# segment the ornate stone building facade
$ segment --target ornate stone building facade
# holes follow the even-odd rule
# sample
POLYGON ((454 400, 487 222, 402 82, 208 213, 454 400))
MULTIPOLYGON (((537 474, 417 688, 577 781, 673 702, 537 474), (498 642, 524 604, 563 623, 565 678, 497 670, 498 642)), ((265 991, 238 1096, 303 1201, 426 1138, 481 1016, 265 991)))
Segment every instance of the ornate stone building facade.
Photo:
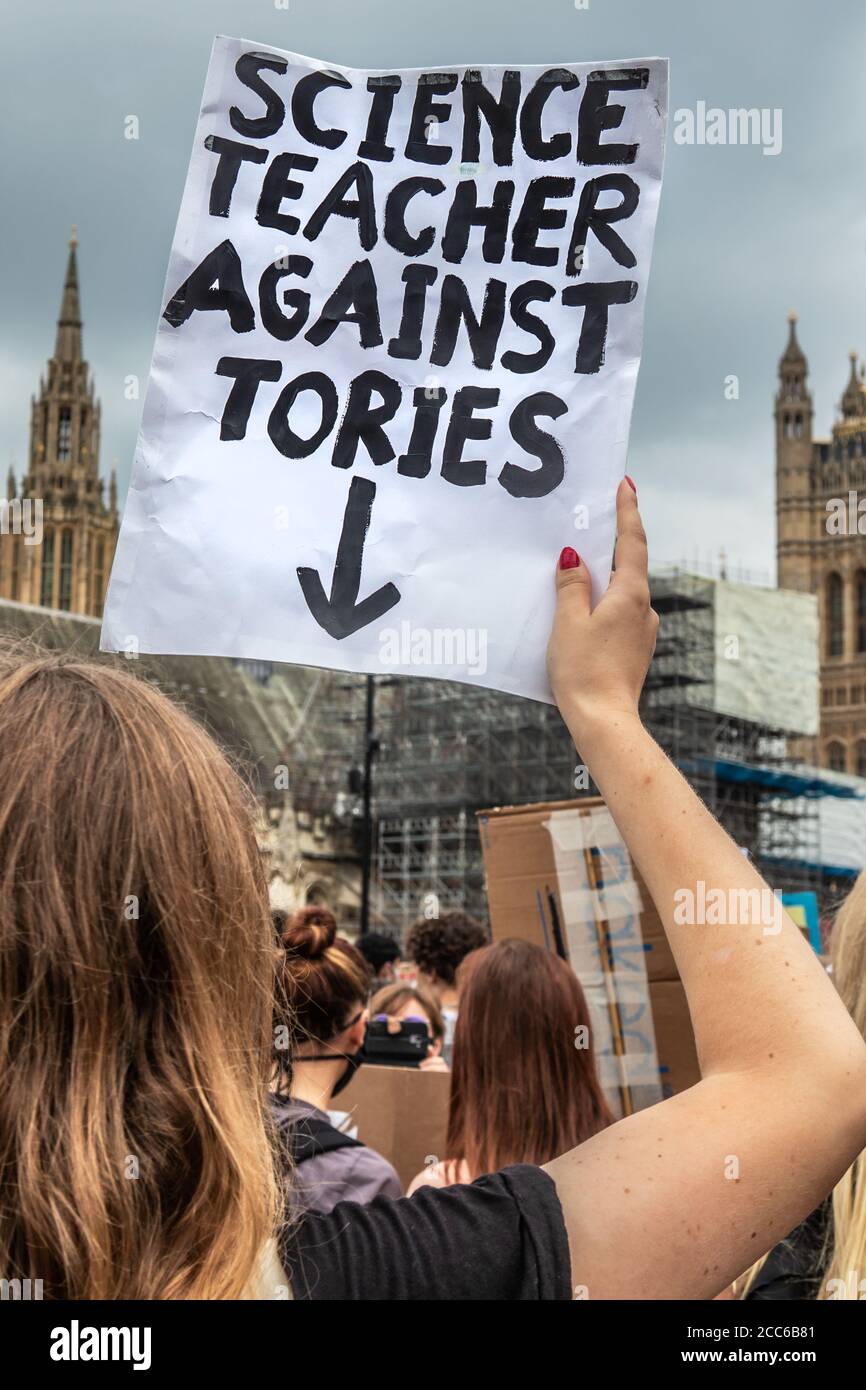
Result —
POLYGON ((6 522, 0 541, 0 597, 68 612, 101 616, 118 530, 116 479, 112 472, 107 505, 99 472, 100 410, 88 364, 84 359, 76 250, 77 240, 72 233, 54 352, 41 381, 38 397, 32 398, 29 465, 19 492, 13 470, 8 475, 6 522), (11 521, 10 504, 32 508, 40 501, 42 510, 41 537, 35 528, 25 535, 11 521))
POLYGON ((858 368, 856 353, 851 354, 850 374, 829 440, 813 437, 813 407, 808 385, 808 364, 797 339, 795 315, 789 317, 789 340, 779 364, 779 386, 776 398, 776 495, 778 586, 813 593, 818 596, 821 675, 821 731, 814 750, 815 761, 834 770, 866 776, 866 368, 858 368))

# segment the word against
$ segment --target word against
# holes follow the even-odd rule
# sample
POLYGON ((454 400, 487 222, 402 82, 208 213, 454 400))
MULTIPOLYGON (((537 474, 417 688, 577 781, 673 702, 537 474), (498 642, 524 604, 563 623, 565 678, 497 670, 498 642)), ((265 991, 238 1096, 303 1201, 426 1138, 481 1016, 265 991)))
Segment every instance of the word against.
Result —
POLYGON ((81 1327, 78 1320, 73 1319, 69 1327, 57 1326, 51 1332, 50 1358, 56 1361, 116 1361, 133 1362, 133 1370, 148 1370, 151 1365, 151 1327, 81 1327))
POLYGON ((616 489, 623 476, 662 170, 667 107, 667 63, 657 58, 550 66, 457 65, 433 70, 355 70, 222 36, 215 40, 169 267, 130 489, 106 602, 102 642, 111 651, 136 632, 143 652, 203 653, 375 673, 431 674, 552 702, 544 652, 555 601, 552 566, 566 528, 580 530, 580 552, 600 596, 610 572, 616 489))
POLYGON ((827 516, 825 526, 828 535, 866 535, 866 499, 860 499, 856 490, 848 490, 847 499, 832 498, 827 501, 826 508, 827 516))
POLYGON ((474 675, 484 674, 487 669, 487 632, 470 629, 429 629, 413 627, 407 619, 398 628, 385 628, 379 635, 380 647, 379 654, 382 666, 409 666, 426 667, 447 666, 453 669, 461 668, 474 675))
POLYGON ((775 891, 766 887, 757 890, 709 888, 703 880, 698 880, 695 890, 684 888, 676 890, 674 897, 674 920, 677 925, 734 925, 761 926, 765 935, 775 935, 780 932, 785 911, 775 891))
POLYGON ((43 537, 43 499, 15 499, 0 499, 0 535, 23 535, 25 545, 40 545, 43 537))
POLYGON ((680 107, 674 114, 674 141, 680 145, 761 145, 763 155, 776 156, 782 151, 782 110, 763 108, 735 109, 707 108, 705 101, 698 101, 695 110, 680 107))

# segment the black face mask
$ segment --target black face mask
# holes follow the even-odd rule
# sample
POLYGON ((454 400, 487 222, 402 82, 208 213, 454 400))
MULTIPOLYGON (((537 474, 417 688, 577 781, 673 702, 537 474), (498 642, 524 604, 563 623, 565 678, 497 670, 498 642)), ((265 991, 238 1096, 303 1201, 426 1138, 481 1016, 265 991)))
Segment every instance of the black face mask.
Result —
POLYGON ((346 1054, 346 1069, 332 1091, 332 1096, 336 1096, 347 1086, 354 1076, 364 1060, 363 1049, 360 1049, 353 1054, 346 1054))
POLYGON ((341 1054, 337 1053, 323 1054, 302 1057, 298 1060, 304 1063, 314 1061, 332 1061, 337 1057, 344 1056, 346 1063, 346 1068, 333 1088, 331 1093, 332 1097, 337 1096, 349 1083, 364 1060, 363 1047, 352 1054, 341 1054))

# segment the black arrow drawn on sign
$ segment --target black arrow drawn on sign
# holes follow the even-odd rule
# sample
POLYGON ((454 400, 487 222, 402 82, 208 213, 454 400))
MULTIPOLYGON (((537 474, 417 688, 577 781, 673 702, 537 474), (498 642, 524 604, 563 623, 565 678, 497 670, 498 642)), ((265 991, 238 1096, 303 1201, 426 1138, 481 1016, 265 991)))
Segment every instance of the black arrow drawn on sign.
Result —
POLYGON ((326 594, 317 570, 307 567, 298 567, 297 573, 306 602, 317 623, 335 639, 342 639, 381 617, 401 599, 401 593, 392 582, 388 582, 358 604, 357 600, 360 586, 364 545, 370 522, 372 506, 376 493, 375 482, 355 476, 350 487, 336 559, 330 597, 326 594))

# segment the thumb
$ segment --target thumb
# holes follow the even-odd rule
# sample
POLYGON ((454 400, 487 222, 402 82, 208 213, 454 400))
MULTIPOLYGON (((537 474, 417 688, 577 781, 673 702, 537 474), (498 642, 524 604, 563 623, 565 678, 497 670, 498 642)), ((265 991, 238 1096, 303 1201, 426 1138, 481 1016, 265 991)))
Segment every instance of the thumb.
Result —
POLYGON ((580 613, 588 615, 591 609, 591 578, 585 565, 572 547, 567 547, 562 550, 557 564, 556 581, 558 607, 566 604, 570 607, 575 606, 580 613))

